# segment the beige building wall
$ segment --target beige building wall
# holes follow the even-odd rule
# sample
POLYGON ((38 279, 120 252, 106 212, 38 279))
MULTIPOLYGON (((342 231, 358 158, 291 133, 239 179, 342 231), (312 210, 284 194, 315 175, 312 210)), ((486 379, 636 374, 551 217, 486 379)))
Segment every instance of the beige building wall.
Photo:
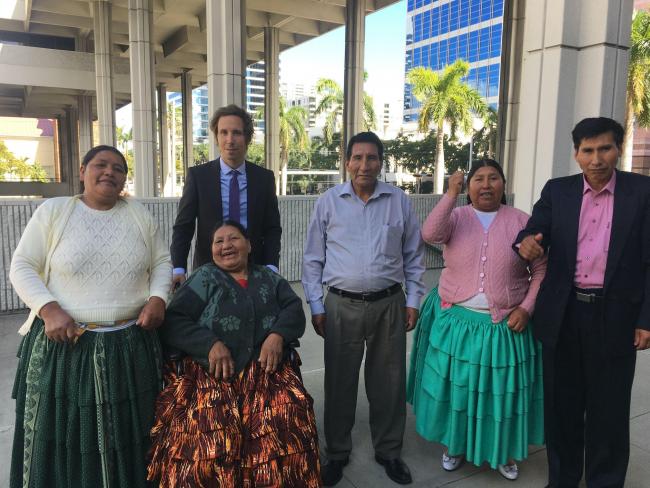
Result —
POLYGON ((0 117, 0 139, 17 158, 26 158, 30 164, 39 163, 46 172, 48 178, 52 181, 59 181, 58 166, 58 158, 55 139, 56 135, 56 119, 44 119, 9 117, 0 117))

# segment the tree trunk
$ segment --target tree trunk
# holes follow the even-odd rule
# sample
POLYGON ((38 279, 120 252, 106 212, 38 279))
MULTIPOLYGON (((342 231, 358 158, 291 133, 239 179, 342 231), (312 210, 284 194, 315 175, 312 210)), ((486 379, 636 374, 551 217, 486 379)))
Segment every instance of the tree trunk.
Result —
POLYGON ((632 171, 633 136, 634 132, 634 109, 631 102, 631 98, 628 94, 626 101, 626 110, 625 123, 624 127, 625 131, 620 165, 622 170, 627 171, 632 171))
POLYGON ((434 194, 443 194, 445 172, 444 163, 444 130, 443 121, 438 124, 436 139, 436 155, 434 175, 434 194))

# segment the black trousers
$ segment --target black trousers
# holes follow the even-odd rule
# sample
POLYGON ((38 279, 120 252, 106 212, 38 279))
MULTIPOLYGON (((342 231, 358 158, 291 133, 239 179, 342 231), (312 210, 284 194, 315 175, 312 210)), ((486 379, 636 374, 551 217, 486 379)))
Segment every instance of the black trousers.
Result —
POLYGON ((583 467, 588 488, 623 487, 629 459, 629 423, 631 388, 634 376, 636 354, 631 345, 629 354, 616 356, 609 355, 604 337, 603 302, 589 303, 580 302, 571 297, 556 348, 543 348, 546 434, 550 486, 554 488, 576 487, 583 476, 583 467))

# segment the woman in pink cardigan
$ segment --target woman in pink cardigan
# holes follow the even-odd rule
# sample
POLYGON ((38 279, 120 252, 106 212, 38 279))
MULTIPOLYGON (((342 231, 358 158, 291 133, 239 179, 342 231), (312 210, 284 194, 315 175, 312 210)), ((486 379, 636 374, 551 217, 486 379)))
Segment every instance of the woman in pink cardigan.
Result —
POLYGON ((422 227, 423 240, 431 244, 444 244, 445 268, 442 272, 438 287, 432 290, 423 304, 411 360, 408 395, 416 416, 416 431, 426 439, 444 444, 446 448, 442 456, 442 467, 448 471, 458 469, 465 459, 477 465, 487 462, 507 479, 514 480, 519 475, 515 460, 525 459, 528 454, 528 444, 543 444, 543 407, 541 349, 532 336, 530 319, 539 287, 545 273, 546 261, 538 260, 529 267, 510 247, 529 217, 524 212, 506 205, 504 194, 505 178, 499 163, 486 159, 475 162, 468 175, 468 205, 454 208, 465 176, 459 171, 449 178, 449 189, 429 215, 422 227))

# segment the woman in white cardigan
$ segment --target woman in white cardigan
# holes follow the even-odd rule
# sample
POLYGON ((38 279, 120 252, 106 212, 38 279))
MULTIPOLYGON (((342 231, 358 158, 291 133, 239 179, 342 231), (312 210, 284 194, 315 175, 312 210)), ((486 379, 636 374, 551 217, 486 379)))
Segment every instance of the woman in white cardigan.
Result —
POLYGON ((32 311, 21 332, 24 336, 18 352, 19 364, 12 396, 16 399, 16 419, 10 480, 10 487, 72 486, 76 487, 145 486, 146 460, 155 399, 161 385, 161 355, 156 329, 162 322, 171 281, 171 266, 168 251, 152 217, 142 205, 121 195, 126 180, 127 164, 123 154, 112 146, 99 146, 90 150, 83 159, 80 174, 84 190, 81 195, 49 199, 38 208, 27 225, 12 259, 10 278, 17 293, 32 311))

